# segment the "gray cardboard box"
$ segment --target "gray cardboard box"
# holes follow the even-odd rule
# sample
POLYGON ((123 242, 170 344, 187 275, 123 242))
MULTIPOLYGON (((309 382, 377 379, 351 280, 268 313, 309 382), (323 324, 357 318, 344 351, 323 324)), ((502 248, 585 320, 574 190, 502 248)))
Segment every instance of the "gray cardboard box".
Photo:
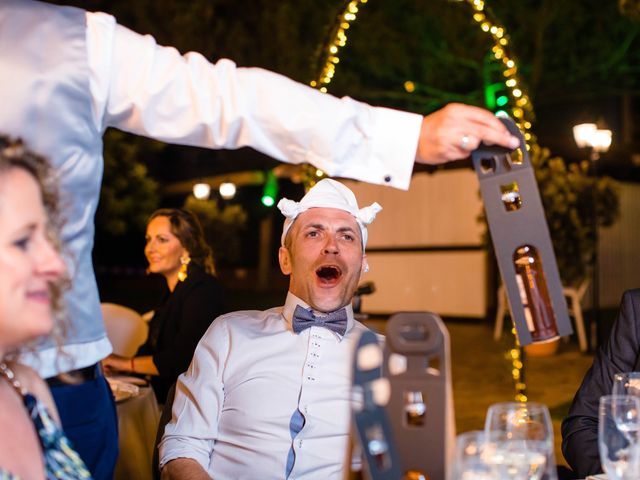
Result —
POLYGON ((500 118, 511 133, 520 138, 520 148, 513 152, 502 147, 482 144, 472 152, 473 165, 479 179, 486 214, 502 280, 507 293, 510 309, 520 344, 524 346, 534 342, 529 329, 526 308, 521 295, 523 287, 518 282, 514 260, 514 254, 518 248, 526 245, 534 247, 537 251, 539 260, 543 267, 550 306, 554 314, 559 336, 571 335, 572 330, 549 232, 537 184, 522 133, 510 118, 500 118))

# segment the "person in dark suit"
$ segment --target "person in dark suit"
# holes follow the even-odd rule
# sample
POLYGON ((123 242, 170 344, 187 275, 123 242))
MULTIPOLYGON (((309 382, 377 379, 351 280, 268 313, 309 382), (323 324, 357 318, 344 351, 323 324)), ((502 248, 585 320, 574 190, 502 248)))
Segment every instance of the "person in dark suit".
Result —
POLYGON ((564 457, 580 478, 602 472, 598 447, 598 412, 600 396, 611 394, 614 375, 619 372, 640 371, 640 288, 624 292, 616 321, 613 326, 608 341, 599 348, 595 355, 593 364, 586 374, 580 387, 575 396, 568 415, 563 421, 561 430, 562 434, 562 449, 564 457))
POLYGON ((187 370, 198 342, 213 320, 224 312, 223 290, 215 276, 211 250, 205 241, 201 226, 194 214, 183 209, 159 209, 151 215, 147 228, 145 254, 149 263, 149 272, 164 275, 168 289, 162 304, 156 311, 150 323, 148 339, 139 349, 135 356, 131 358, 112 355, 103 361, 103 365, 110 370, 151 375, 151 383, 159 403, 164 403, 169 389, 181 373, 187 370))

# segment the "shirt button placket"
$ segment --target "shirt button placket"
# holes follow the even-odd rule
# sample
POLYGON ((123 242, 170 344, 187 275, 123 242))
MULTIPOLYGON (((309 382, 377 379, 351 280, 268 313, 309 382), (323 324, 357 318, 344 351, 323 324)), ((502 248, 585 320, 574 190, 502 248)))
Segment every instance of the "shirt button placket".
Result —
POLYGON ((321 336, 316 333, 312 331, 309 338, 310 343, 309 350, 309 354, 307 358, 305 365, 305 376, 306 380, 311 382, 315 382, 316 378, 317 368, 317 361, 320 357, 319 351, 321 347, 321 336))

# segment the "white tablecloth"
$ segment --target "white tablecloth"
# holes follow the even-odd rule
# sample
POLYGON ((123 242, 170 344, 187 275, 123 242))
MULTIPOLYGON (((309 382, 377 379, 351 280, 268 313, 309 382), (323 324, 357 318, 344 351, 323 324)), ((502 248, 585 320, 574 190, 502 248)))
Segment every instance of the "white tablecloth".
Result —
POLYGON ((152 464, 153 450, 160 413, 154 392, 150 387, 140 387, 138 395, 117 402, 117 408, 119 431, 119 442, 120 454, 116 465, 115 480, 152 480, 152 464))

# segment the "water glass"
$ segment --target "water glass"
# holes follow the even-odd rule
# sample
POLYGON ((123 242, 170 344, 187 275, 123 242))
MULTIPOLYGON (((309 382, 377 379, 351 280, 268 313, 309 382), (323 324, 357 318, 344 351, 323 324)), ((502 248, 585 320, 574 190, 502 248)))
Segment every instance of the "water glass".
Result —
POLYGON ((460 434, 456 438, 454 457, 451 480, 496 480, 493 466, 488 460, 492 455, 496 445, 490 442, 484 431, 471 431, 460 434))
POLYGON ((504 480, 557 480, 557 475, 555 465, 554 452, 553 429, 549 412, 546 406, 535 402, 502 402, 489 407, 485 424, 485 433, 490 436, 495 445, 491 461, 494 466, 494 478, 504 480))
POLYGON ((628 395, 601 396, 599 407, 598 441, 600 457, 603 468, 610 480, 637 480, 640 474, 640 446, 638 440, 638 431, 640 427, 640 398, 628 395))

